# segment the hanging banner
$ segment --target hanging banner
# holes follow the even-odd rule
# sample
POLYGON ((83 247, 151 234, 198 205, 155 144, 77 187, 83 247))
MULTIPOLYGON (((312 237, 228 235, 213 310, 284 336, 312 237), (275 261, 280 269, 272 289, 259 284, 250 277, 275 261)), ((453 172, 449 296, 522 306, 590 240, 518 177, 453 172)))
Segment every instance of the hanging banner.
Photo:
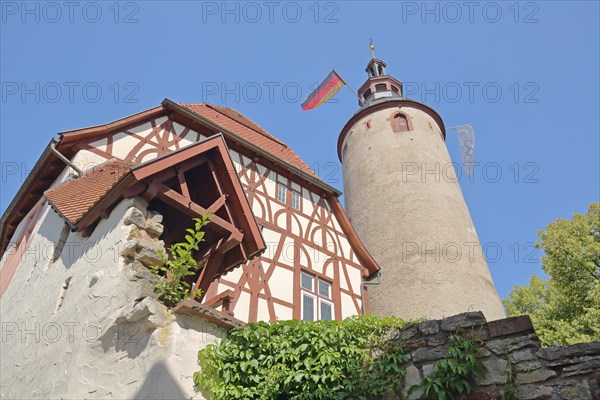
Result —
POLYGON ((475 143, 474 130, 472 125, 465 125, 463 126, 455 127, 457 134, 462 162, 465 169, 465 174, 469 177, 473 176, 474 170, 474 149, 475 143))

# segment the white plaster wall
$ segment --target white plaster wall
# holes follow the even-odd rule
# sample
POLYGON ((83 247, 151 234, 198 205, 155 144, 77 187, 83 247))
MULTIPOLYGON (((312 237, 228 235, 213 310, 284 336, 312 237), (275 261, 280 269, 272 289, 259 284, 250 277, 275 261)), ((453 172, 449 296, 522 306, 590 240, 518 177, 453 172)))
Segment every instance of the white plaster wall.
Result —
POLYGON ((343 318, 347 318, 345 317, 348 316, 356 315, 356 307, 353 302, 351 297, 345 293, 341 293, 341 301, 343 318))
POLYGON ((294 276, 293 271, 283 268, 275 268, 270 281, 275 282, 278 284, 269 285, 271 295, 277 298, 288 302, 293 303, 293 290, 290 290, 289 284, 282 284, 285 282, 293 282, 294 276))
POLYGON ((360 285, 362 281, 361 274, 358 270, 353 268, 349 268, 348 271, 349 278, 353 288, 355 292, 360 289, 360 285))
POLYGON ((52 398, 122 399, 131 398, 190 398, 194 393, 191 375, 198 369, 196 361, 197 351, 224 335, 222 330, 202 319, 171 313, 153 298, 147 269, 135 264, 124 264, 119 254, 131 228, 122 224, 123 217, 133 202, 128 200, 120 203, 112 212, 109 218, 100 222, 90 238, 72 232, 59 259, 52 263, 52 253, 64 223, 51 209, 47 209, 37 226, 32 241, 0 303, 0 314, 2 318, 0 398, 52 398), (57 310, 64 283, 70 278, 61 307, 57 310))
MULTIPOLYGON (((121 132, 113 135, 113 150, 112 155, 116 157, 116 158, 125 159, 128 154, 135 145, 139 143, 138 139, 124 132, 121 132)), ((137 132, 138 135, 145 138, 151 131, 152 127, 150 122, 139 127, 134 128, 129 131, 133 132, 137 132)), ((94 142, 90 145, 94 146, 94 142)))
MULTIPOLYGON (((136 157, 145 150, 159 149, 162 145, 156 137, 148 138, 154 129, 150 121, 136 126, 127 130, 137 136, 136 137, 126 132, 119 132, 112 135, 113 146, 111 156, 121 159, 126 159, 131 151, 139 142, 141 138, 147 142, 137 151, 136 157)), ((179 137, 178 145, 174 144, 176 140, 175 135, 181 135, 186 128, 181 124, 174 122, 173 127, 174 132, 169 133, 160 129, 159 136, 170 143, 168 150, 173 151, 183 147, 188 146, 206 137, 191 129, 183 136, 179 137)), ((102 151, 108 151, 108 140, 105 138, 90 143, 90 146, 102 151)), ((146 162, 155 158, 159 155, 157 151, 147 154, 140 160, 136 158, 135 162, 146 162)), ((155 126, 159 127, 163 123, 167 121, 167 117, 161 117, 154 120, 155 126)), ((82 149, 79 153, 86 151, 82 149)))
MULTIPOLYGON (((80 150, 72 157, 71 162, 85 173, 86 171, 91 170, 98 165, 106 162, 107 160, 104 158, 87 150, 80 150)), ((77 176, 76 171, 71 168, 67 166, 64 169, 50 187, 53 188, 67 181, 74 180, 77 176)))

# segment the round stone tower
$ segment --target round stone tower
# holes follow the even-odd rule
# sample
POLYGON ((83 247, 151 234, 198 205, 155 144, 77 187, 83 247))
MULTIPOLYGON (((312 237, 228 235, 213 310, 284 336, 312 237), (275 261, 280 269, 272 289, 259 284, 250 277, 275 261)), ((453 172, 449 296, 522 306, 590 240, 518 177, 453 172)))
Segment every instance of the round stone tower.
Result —
POLYGON ((431 107, 403 97, 401 82, 386 74, 386 63, 374 57, 367 66, 368 78, 358 92, 361 107, 342 129, 338 142, 338 152, 343 168, 346 211, 360 238, 381 268, 381 276, 368 285, 370 312, 379 316, 395 315, 407 319, 436 319, 468 311, 482 311, 488 320, 503 318, 504 312, 492 279, 445 143, 445 127, 442 119, 431 107))

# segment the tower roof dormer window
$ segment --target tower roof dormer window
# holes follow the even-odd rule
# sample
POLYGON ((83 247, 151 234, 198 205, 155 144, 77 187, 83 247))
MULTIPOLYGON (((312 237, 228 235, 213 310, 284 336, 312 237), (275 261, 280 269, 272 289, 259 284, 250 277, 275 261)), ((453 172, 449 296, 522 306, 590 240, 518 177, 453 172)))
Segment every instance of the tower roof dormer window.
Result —
POLYGON ((373 58, 369 63, 366 69, 366 71, 369 75, 370 78, 375 77, 385 76, 386 74, 386 70, 385 72, 386 65, 383 61, 376 58, 373 58))
POLYGON ((376 100, 385 101, 386 98, 395 98, 402 97, 402 83, 386 73, 386 64, 381 60, 373 56, 365 69, 368 75, 368 79, 361 87, 358 92, 361 104, 362 107, 366 107, 376 100))

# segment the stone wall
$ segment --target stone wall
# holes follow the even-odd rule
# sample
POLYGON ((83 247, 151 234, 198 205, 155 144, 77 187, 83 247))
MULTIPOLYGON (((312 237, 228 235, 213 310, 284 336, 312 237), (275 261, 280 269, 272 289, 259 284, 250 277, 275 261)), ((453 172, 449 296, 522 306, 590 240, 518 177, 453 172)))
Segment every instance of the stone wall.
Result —
MULTIPOLYGON (((450 335, 456 332, 472 335, 480 344, 478 357, 485 369, 484 375, 476 380, 476 388, 466 399, 502 399, 509 392, 515 394, 517 399, 529 400, 540 399, 600 399, 600 342, 587 343, 563 347, 542 348, 528 316, 516 317, 487 322, 480 311, 458 315, 440 320, 423 322, 391 333, 389 338, 403 348, 409 358, 405 365, 406 371, 405 379, 388 395, 387 400, 397 400, 405 398, 410 387, 416 384, 434 371, 435 362, 445 357, 450 335)), ((423 396, 415 393, 409 399, 419 399, 423 396)))
POLYGON ((132 399, 203 399, 194 389, 192 375, 197 369, 197 352, 209 344, 220 341, 231 327, 240 326, 241 322, 189 300, 170 310, 156 300, 152 276, 147 266, 158 263, 154 251, 165 246, 158 238, 163 229, 160 215, 148 211, 145 203, 137 198, 119 203, 107 219, 101 220, 91 236, 86 238, 75 232, 68 235, 61 251, 57 250, 64 221, 48 207, 38 225, 26 254, 22 256, 12 281, 0 301, 1 328, 0 353, 0 399, 132 399))

